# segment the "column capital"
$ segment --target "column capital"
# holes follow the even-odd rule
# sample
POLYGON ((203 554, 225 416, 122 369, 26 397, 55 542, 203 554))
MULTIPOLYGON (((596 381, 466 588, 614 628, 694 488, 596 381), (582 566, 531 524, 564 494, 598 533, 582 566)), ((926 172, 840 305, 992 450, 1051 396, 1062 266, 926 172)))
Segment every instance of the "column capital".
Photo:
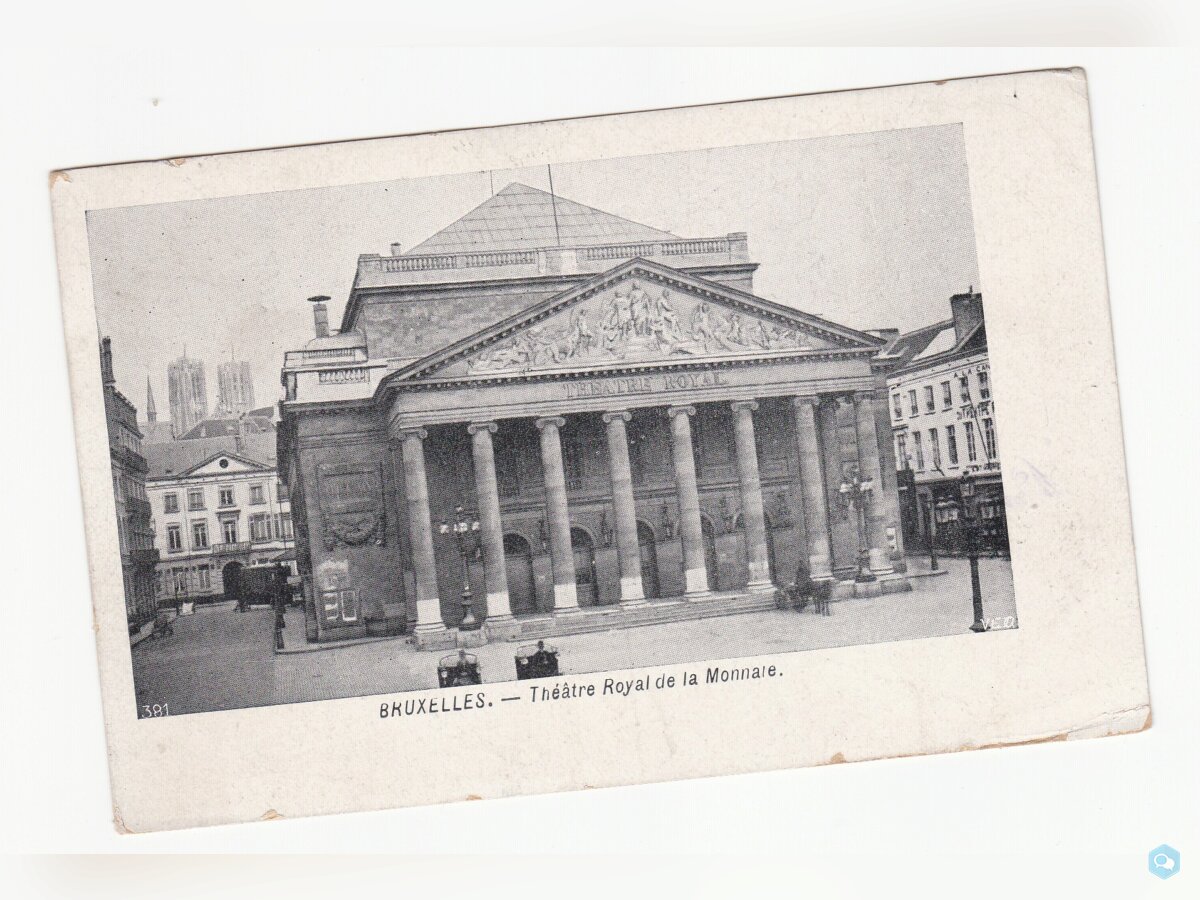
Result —
POLYGON ((498 427, 496 421, 487 421, 483 422, 475 422, 469 423, 467 427, 468 433, 472 436, 481 431, 485 430, 493 434, 496 433, 498 427))
POLYGON ((799 409, 804 406, 816 407, 820 404, 821 399, 818 395, 812 394, 798 394, 791 397, 791 401, 792 405, 795 409, 799 409))
POLYGON ((736 400, 731 402, 731 408, 736 412, 744 410, 752 412, 758 409, 759 405, 758 401, 753 399, 749 400, 736 400))
POLYGON ((398 429, 392 433, 397 439, 403 441, 413 438, 423 441, 428 437, 428 433, 426 429, 422 427, 411 427, 398 429))
POLYGON ((631 412, 624 410, 605 411, 602 415, 602 421, 606 424, 618 418, 625 422, 631 421, 631 412))
POLYGON ((557 428, 562 428, 565 424, 565 418, 561 416, 538 417, 535 421, 536 428, 543 431, 545 427, 552 425, 557 428))
POLYGON ((682 414, 690 417, 695 415, 696 411, 695 406, 689 405, 673 405, 668 407, 668 414, 672 417, 682 414))
POLYGON ((876 398, 876 391, 872 389, 873 390, 859 390, 853 392, 853 400, 856 404, 874 401, 876 398))

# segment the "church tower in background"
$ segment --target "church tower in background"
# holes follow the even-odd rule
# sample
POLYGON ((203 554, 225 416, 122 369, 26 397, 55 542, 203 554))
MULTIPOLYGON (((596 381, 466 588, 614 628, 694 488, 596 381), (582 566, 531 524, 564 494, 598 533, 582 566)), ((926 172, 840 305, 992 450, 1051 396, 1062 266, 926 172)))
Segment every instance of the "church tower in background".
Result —
POLYGON ((168 365, 168 385, 172 424, 175 437, 183 435, 199 422, 206 418, 208 413, 207 389, 204 363, 200 360, 188 358, 185 354, 168 365))
POLYGON ((254 408, 254 394, 249 361, 232 361, 220 363, 217 370, 218 378, 218 414, 224 416, 238 416, 248 412, 254 408))

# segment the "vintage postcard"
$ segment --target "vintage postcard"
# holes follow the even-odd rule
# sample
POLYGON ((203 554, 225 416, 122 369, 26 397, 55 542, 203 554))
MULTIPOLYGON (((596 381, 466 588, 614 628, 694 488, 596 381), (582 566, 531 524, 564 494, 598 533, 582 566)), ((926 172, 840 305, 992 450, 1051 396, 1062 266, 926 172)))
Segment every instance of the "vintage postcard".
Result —
POLYGON ((1150 720, 1084 73, 1063 70, 56 172, 52 185, 117 828, 132 832, 921 754, 1142 730, 1150 720))

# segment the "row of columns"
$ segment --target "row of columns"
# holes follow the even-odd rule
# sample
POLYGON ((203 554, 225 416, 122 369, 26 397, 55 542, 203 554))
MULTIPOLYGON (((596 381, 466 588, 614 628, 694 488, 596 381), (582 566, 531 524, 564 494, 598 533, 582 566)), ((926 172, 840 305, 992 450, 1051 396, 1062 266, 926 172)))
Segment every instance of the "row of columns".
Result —
MULTIPOLYGON (((424 454, 425 429, 413 428, 399 432, 404 467, 407 516, 416 590, 417 632, 443 630, 440 607, 424 454)), ((562 416, 537 418, 546 497, 546 511, 556 614, 579 610, 561 442, 562 416)), ((492 435, 498 430, 495 422, 469 423, 482 542, 489 619, 500 621, 511 617, 492 435)), ((708 580, 691 425, 695 406, 674 405, 669 408, 686 597, 699 598, 711 593, 708 580)), ((624 409, 603 413, 607 439, 622 605, 645 604, 626 424, 632 415, 624 409)), ((798 445, 809 572, 815 580, 832 578, 828 515, 817 428, 815 395, 792 397, 798 445)), ((753 417, 758 401, 740 399, 731 403, 751 591, 772 590, 764 511, 753 417)), ((880 463, 872 392, 854 394, 857 444, 862 475, 880 486, 880 463)), ((875 502, 867 519, 867 538, 872 570, 880 574, 890 572, 882 503, 875 502)))

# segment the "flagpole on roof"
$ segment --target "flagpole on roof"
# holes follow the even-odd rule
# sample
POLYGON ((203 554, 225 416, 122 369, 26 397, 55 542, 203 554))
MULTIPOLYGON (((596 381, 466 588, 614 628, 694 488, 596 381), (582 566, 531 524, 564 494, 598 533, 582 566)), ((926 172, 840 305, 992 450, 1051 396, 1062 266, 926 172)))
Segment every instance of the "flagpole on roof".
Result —
POLYGON ((556 238, 556 246, 561 246, 561 238, 559 230, 559 224, 557 215, 556 200, 553 182, 552 170, 550 164, 547 164, 547 169, 550 192, 552 203, 552 209, 554 221, 556 238))

